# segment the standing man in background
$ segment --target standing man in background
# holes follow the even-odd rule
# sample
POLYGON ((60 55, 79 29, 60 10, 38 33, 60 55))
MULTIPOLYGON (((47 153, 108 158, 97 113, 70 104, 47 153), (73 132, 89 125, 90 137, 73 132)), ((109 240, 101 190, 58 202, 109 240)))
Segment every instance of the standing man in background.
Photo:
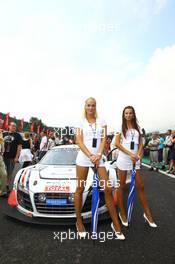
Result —
POLYGON ((20 134, 16 132, 16 123, 12 122, 11 122, 9 127, 9 131, 3 133, 4 143, 4 162, 6 166, 7 174, 7 185, 9 188, 9 185, 12 179, 12 174, 16 163, 18 163, 18 161, 22 146, 22 138, 20 134))
POLYGON ((151 140, 148 142, 148 146, 150 150, 150 163, 151 167, 150 170, 154 170, 154 166, 156 169, 157 172, 158 170, 158 147, 160 142, 159 139, 159 135, 158 137, 159 133, 158 132, 154 132, 153 131, 152 136, 151 140))

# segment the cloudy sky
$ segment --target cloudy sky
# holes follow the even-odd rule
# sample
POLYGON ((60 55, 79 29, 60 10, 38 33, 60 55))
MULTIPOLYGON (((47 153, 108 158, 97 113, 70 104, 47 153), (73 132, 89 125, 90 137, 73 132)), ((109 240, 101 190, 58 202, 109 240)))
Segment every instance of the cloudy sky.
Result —
POLYGON ((103 117, 107 122, 110 130, 116 130, 120 125, 123 107, 130 104, 135 107, 140 124, 146 131, 157 130, 165 130, 169 128, 175 128, 175 110, 173 106, 175 101, 175 18, 174 14, 175 4, 173 0, 75 0, 5 0, 0 0, 0 99, 0 111, 5 113, 9 111, 12 117, 23 118, 28 121, 31 116, 36 116, 42 119, 47 125, 54 126, 73 125, 77 123, 80 118, 84 105, 84 100, 90 96, 96 97, 99 116, 103 117))

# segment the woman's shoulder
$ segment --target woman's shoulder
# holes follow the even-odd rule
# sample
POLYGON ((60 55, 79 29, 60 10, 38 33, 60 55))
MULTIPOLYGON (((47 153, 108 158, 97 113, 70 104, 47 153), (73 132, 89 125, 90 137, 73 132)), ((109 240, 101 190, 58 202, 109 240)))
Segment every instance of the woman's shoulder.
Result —
POLYGON ((141 130, 139 129, 134 128, 135 133, 141 134, 141 130))
POLYGON ((22 138, 23 141, 26 142, 30 141, 30 138, 26 139, 27 138, 22 138))
POLYGON ((115 134, 118 135, 122 134, 122 125, 118 126, 115 130, 116 131, 115 134))
POLYGON ((76 128, 83 128, 83 127, 87 122, 86 117, 85 119, 84 117, 80 119, 76 124, 76 128))
MULTIPOLYGON (((86 118, 84 116, 83 119, 82 117, 78 123, 77 121, 76 127, 78 128, 82 128, 87 125, 89 126, 89 124, 86 118)), ((106 126, 107 124, 105 120, 101 118, 97 117, 99 118, 96 118, 96 124, 102 126, 106 126)))
POLYGON ((107 124, 105 120, 103 118, 97 117, 96 122, 98 124, 102 126, 106 126, 107 124))

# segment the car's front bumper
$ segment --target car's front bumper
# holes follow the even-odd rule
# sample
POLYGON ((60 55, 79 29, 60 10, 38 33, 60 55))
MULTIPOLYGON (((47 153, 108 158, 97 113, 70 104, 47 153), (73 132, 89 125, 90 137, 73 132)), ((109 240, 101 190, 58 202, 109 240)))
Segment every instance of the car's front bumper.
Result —
MULTIPOLYGON (((13 219, 32 224, 47 225, 75 225, 76 219, 75 214, 74 217, 68 217, 64 218, 63 216, 61 217, 53 217, 47 216, 49 215, 43 217, 39 215, 32 215, 30 211, 24 210, 19 207, 12 207, 8 205, 6 199, 1 199, 1 204, 3 213, 7 216, 13 219)), ((104 210, 104 207, 101 211, 99 207, 99 221, 105 220, 109 218, 108 210, 102 213, 104 210)), ((90 223, 91 221, 91 217, 90 213, 88 218, 87 216, 89 215, 87 213, 85 218, 84 216, 83 219, 84 223, 90 223)))

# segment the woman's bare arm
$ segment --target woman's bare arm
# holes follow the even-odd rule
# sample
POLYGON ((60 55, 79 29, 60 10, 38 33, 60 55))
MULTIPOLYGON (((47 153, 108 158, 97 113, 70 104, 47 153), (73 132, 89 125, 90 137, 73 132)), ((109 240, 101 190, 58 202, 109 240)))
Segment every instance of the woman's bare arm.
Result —
POLYGON ((107 126, 104 126, 103 129, 103 131, 100 145, 98 149, 97 154, 100 153, 102 154, 104 150, 106 143, 107 128, 107 126))
POLYGON ((143 148, 143 140, 141 136, 140 136, 138 150, 137 154, 140 158, 142 156, 143 148))
POLYGON ((115 144, 117 148, 126 154, 130 156, 133 154, 133 153, 128 150, 125 148, 123 146, 120 142, 121 140, 121 133, 116 136, 116 140, 115 144))
POLYGON ((171 139, 172 143, 175 143, 175 138, 173 139, 172 137, 172 141, 171 139))
POLYGON ((92 154, 88 149, 83 142, 83 133, 82 129, 78 128, 76 130, 76 136, 75 140, 76 138, 76 143, 80 148, 85 155, 89 158, 93 155, 92 154))
POLYGON ((30 141, 30 150, 32 150, 33 146, 31 138, 30 141))
POLYGON ((126 154, 130 156, 130 157, 134 163, 138 160, 141 158, 137 155, 139 154, 135 154, 123 147, 121 143, 120 142, 121 138, 121 134, 120 134, 116 136, 116 147, 120 150, 126 154))

